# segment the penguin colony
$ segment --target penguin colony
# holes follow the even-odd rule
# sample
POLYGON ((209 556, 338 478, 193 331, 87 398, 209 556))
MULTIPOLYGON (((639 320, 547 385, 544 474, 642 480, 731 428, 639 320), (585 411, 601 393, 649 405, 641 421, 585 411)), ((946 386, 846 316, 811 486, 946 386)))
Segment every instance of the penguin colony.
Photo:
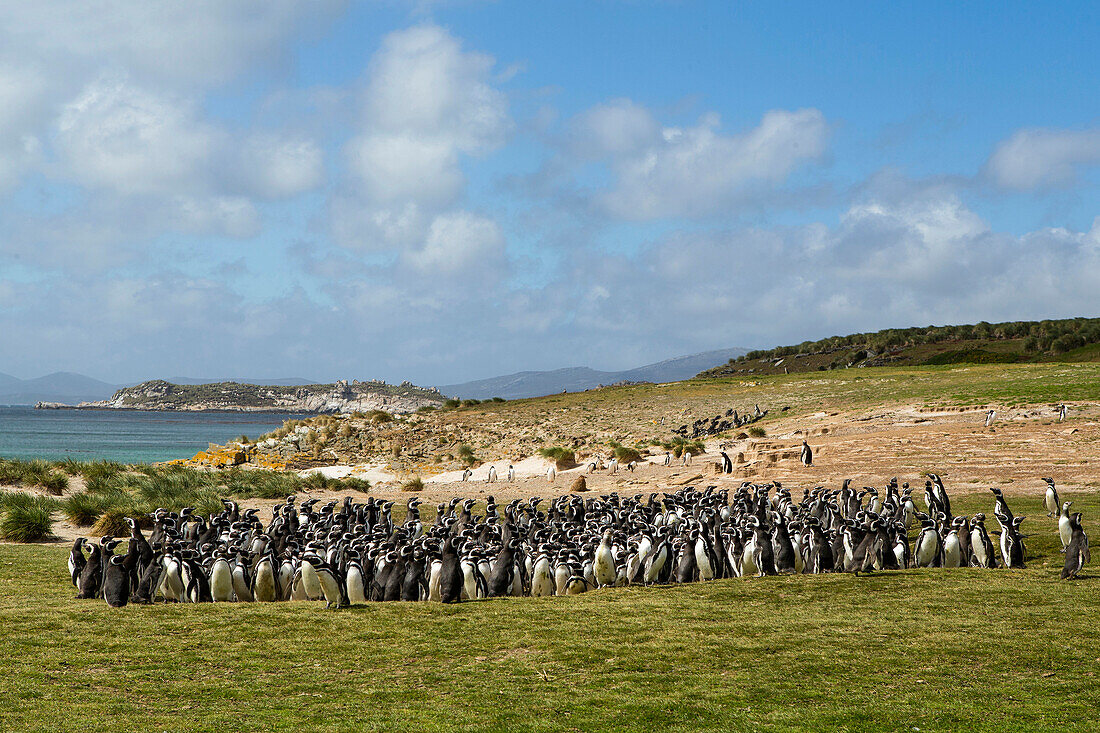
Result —
MULTIPOLYGON (((147 539, 133 518, 127 552, 116 555, 119 540, 104 537, 98 544, 77 538, 70 554, 69 570, 80 599, 102 598, 113 607, 157 601, 199 602, 325 600, 326 608, 370 601, 437 601, 448 603, 488 597, 574 595, 599 587, 694 582, 730 577, 936 567, 1022 568, 1025 554, 1020 517, 1014 516, 1000 490, 992 489, 1000 541, 993 543, 983 515, 953 516, 948 494, 939 476, 931 473, 923 491, 926 511, 919 510, 908 484, 890 480, 882 493, 871 487, 855 491, 847 479, 839 490, 807 489, 799 502, 779 483, 745 483, 735 490, 687 487, 670 494, 626 497, 613 494, 585 499, 573 494, 550 500, 544 512, 539 497, 499 507, 489 496, 484 517, 472 515, 475 500, 457 498, 438 506, 434 521, 421 519, 419 498, 409 499, 407 519, 399 524, 391 517, 392 502, 368 498, 365 503, 332 501, 317 509, 317 498, 296 505, 294 496, 274 507, 266 526, 254 508, 242 512, 236 502, 224 501, 224 510, 204 518, 186 507, 177 514, 161 509, 149 516, 154 524, 147 539), (910 529, 919 527, 911 546, 910 529)), ((1074 577, 1089 560, 1088 540, 1068 501, 1060 505, 1053 479, 1047 479, 1046 507, 1055 514, 1066 558, 1062 577, 1074 577)))

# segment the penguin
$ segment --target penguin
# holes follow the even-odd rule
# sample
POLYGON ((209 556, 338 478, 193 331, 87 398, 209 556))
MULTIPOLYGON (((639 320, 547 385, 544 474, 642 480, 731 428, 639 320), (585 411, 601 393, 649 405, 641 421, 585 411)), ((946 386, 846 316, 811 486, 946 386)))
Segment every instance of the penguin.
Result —
POLYGON ((1061 575, 1061 579, 1071 579, 1076 577, 1083 567, 1091 561, 1088 538, 1081 526, 1082 513, 1074 513, 1070 518, 1071 538, 1066 548, 1066 556, 1064 565, 1061 575))
POLYGON ((515 540, 510 540, 501 549, 497 555, 489 577, 487 577, 489 597, 500 597, 509 595, 515 576, 515 555, 516 545, 515 540))
POLYGON ((137 554, 124 556, 114 556, 110 558, 105 572, 103 594, 108 606, 116 608, 126 606, 131 596, 130 578, 132 567, 137 561, 137 554))
POLYGON ((319 557, 310 555, 303 564, 313 565, 323 598, 326 602, 325 609, 331 608, 336 609, 348 607, 348 603, 344 593, 343 585, 339 576, 332 568, 319 557))
POLYGON ((252 583, 249 594, 251 599, 257 602, 274 602, 280 599, 281 595, 278 583, 278 576, 272 554, 265 554, 258 562, 252 575, 252 583))
POLYGON ((972 519, 970 532, 971 566, 983 568, 997 568, 996 551, 984 525, 985 515, 978 512, 972 519))
POLYGON ((554 483, 556 478, 556 469, 554 465, 550 465, 547 470, 546 475, 547 481, 550 483, 554 483))
POLYGON ((348 562, 345 577, 346 594, 349 604, 365 603, 367 601, 366 590, 366 583, 364 577, 363 568, 359 560, 355 559, 348 562))
POLYGON ((985 419, 985 427, 990 427, 996 418, 996 411, 992 409, 987 411, 985 419))
POLYGON ((461 480, 463 482, 467 482, 470 477, 472 476, 472 472, 469 468, 465 468, 462 473, 461 480))
POLYGON ((509 483, 513 483, 516 476, 514 466, 509 463, 507 471, 507 479, 509 483))
POLYGON ((731 459, 729 455, 724 451, 720 451, 720 455, 722 456, 722 472, 725 474, 732 474, 733 470, 733 464, 731 459))
POLYGON ((922 523, 922 527, 912 554, 912 559, 916 567, 942 567, 943 561, 943 552, 942 541, 936 527, 933 519, 925 519, 922 523))
POLYGON ((233 590, 232 571, 228 561, 224 555, 218 555, 211 565, 209 573, 211 597, 214 602, 231 602, 236 598, 233 590))
POLYGON ((593 566, 593 571, 597 587, 606 587, 614 584, 616 573, 615 561, 611 549, 612 530, 608 529, 603 532, 600 544, 596 551, 593 566))
POLYGON ((1047 483, 1047 487, 1044 499, 1044 505, 1048 510, 1048 517, 1052 517, 1060 511, 1061 504, 1057 490, 1053 478, 1043 478, 1042 480, 1047 483))
POLYGON ((322 599, 323 592, 320 579, 318 576, 316 563, 321 563, 320 558, 314 555, 306 555, 302 560, 295 577, 294 584, 305 600, 314 601, 322 599))
POLYGON ((1002 490, 995 488, 989 488, 995 497, 995 501, 994 516, 1000 519, 1001 516, 1005 516, 1010 523, 1013 516, 1004 498, 1002 490))
POLYGON ((1061 423, 1066 419, 1068 411, 1066 404, 1060 404, 1058 408, 1058 422, 1061 423))
POLYGON ((461 599, 465 579, 457 549, 456 540, 452 538, 445 540, 441 543, 442 556, 439 587, 440 601, 444 603, 458 603, 461 599))
POLYGON ((186 588, 183 581, 180 558, 170 550, 163 558, 164 569, 161 580, 159 592, 167 601, 183 601, 186 588))
POLYGON ((238 602, 251 602, 254 600, 251 588, 253 584, 249 567, 245 554, 239 552, 236 560, 231 569, 231 578, 235 596, 238 602))
POLYGON ((426 558, 424 552, 418 548, 414 548, 410 561, 406 564, 405 573, 401 583, 400 600, 405 601, 421 601, 427 594, 425 574, 426 558))
POLYGON ((541 551, 536 558, 532 569, 531 578, 531 597, 545 597, 555 595, 555 585, 553 576, 551 570, 549 556, 545 551, 541 551))
POLYGON ((963 566, 962 561, 962 556, 960 544, 959 530, 958 526, 953 526, 949 531, 946 537, 943 541, 943 567, 948 568, 958 568, 963 566))
POLYGON ((74 587, 79 587, 79 580, 87 562, 82 549, 85 542, 85 537, 78 537, 74 542, 69 555, 68 566, 71 581, 74 587))
POLYGON ((813 454, 812 450, 806 441, 804 440, 801 447, 800 460, 804 466, 812 466, 813 458, 813 454))
POLYGON ((1058 520, 1058 532, 1062 547, 1062 552, 1065 552, 1072 538, 1072 531, 1071 518, 1069 510, 1074 501, 1065 501, 1062 505, 1058 520))
POLYGON ((1024 559, 1025 550, 1022 538, 1019 532, 1019 526, 1026 517, 1016 517, 1010 519, 1004 515, 997 515, 996 517, 1001 525, 1001 553, 1005 568, 1025 568, 1024 559))
POLYGON ((77 585, 78 591, 77 599, 88 599, 95 598, 100 595, 103 570, 101 566, 102 552, 100 545, 91 544, 89 555, 79 576, 77 585))
POLYGON ((489 483, 495 483, 497 480, 497 471, 494 464, 489 467, 486 482, 489 483))

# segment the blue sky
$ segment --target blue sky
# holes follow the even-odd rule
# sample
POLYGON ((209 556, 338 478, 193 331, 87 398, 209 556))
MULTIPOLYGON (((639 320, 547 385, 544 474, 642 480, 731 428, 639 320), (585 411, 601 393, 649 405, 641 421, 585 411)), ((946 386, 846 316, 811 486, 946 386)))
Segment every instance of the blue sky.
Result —
POLYGON ((505 3, 295 2, 288 0, 61 4, 49 1, 0 7, 0 369, 24 378, 65 368, 119 383, 169 375, 405 379, 436 385, 520 370, 582 365, 611 369, 732 345, 760 347, 893 326, 1097 315, 1100 310, 1100 121, 1096 10, 1090 4, 606 2, 505 3))

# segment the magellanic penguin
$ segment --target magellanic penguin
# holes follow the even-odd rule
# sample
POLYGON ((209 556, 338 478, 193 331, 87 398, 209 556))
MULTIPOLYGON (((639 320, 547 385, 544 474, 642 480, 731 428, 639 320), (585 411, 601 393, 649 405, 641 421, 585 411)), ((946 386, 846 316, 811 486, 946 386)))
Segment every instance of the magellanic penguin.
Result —
POLYGON ((1066 555, 1064 567, 1061 574, 1061 579, 1068 579, 1075 578, 1082 568, 1091 561, 1091 557, 1088 542, 1088 538, 1081 526, 1082 513, 1075 513, 1070 517, 1071 539, 1066 548, 1066 555))
POLYGON ((278 574, 273 556, 269 553, 259 559, 252 576, 251 599, 258 602, 274 602, 279 600, 281 596, 278 581, 278 574))
POLYGON ((85 542, 85 537, 78 537, 74 542, 70 552, 68 563, 68 567, 72 583, 74 587, 79 587, 79 580, 82 572, 87 562, 82 549, 85 542))
POLYGON ((211 598, 215 602, 232 602, 235 598, 232 580, 232 570, 227 559, 223 554, 219 554, 214 560, 210 567, 209 573, 211 598))
POLYGON ((1071 501, 1065 501, 1062 505, 1058 520, 1058 531, 1060 540, 1063 547, 1062 552, 1065 552, 1072 538, 1071 516, 1069 510, 1070 506, 1074 503, 1071 501))
POLYGON ((932 519, 925 519, 922 523, 922 527, 912 554, 912 559, 916 567, 943 567, 943 548, 941 538, 932 519))
POLYGON ((596 549, 593 566, 593 572, 597 587, 606 587, 614 584, 616 576, 616 568, 611 546, 612 530, 608 529, 603 532, 600 545, 596 549))
POLYGON ((813 451, 805 440, 802 443, 800 459, 804 466, 811 466, 813 461, 813 451))
POLYGON ((131 593, 130 575, 132 568, 137 562, 137 554, 129 554, 125 556, 112 556, 109 561, 105 572, 103 594, 107 605, 113 607, 122 607, 128 604, 131 593))
POLYGON ((1042 479, 1047 485, 1044 500, 1044 505, 1048 510, 1048 517, 1052 517, 1060 511, 1061 503, 1053 478, 1046 477, 1042 479))
POLYGON ((444 603, 455 603, 461 600, 465 582, 465 576, 457 549, 456 538, 444 539, 441 544, 442 558, 439 587, 440 601, 444 603))

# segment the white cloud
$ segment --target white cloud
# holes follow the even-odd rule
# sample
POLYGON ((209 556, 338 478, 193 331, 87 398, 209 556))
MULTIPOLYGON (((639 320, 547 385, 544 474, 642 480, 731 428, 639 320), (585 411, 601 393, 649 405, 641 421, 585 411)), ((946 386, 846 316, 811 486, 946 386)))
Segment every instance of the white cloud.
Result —
POLYGON ((323 152, 318 144, 312 140, 299 137, 286 137, 270 133, 258 133, 247 138, 241 147, 236 167, 240 174, 241 188, 260 197, 272 199, 291 197, 315 189, 324 182, 323 152))
POLYGON ((458 212, 438 217, 431 224, 425 244, 421 249, 409 253, 408 259, 414 267, 424 272, 438 273, 445 276, 473 270, 495 274, 504 252, 504 239, 495 221, 466 212, 458 212))
POLYGON ((822 114, 816 108, 792 111, 776 110, 766 113, 758 126, 738 135, 722 135, 718 114, 706 114, 695 127, 660 127, 648 111, 628 100, 618 100, 583 113, 573 124, 570 139, 573 152, 606 160, 614 180, 609 189, 596 192, 603 209, 614 217, 629 220, 704 216, 718 213, 742 201, 777 188, 803 163, 820 159, 825 152, 828 129, 822 114))
POLYGON ((628 99, 619 98, 597 106, 579 115, 571 124, 570 139, 575 152, 587 157, 601 157, 630 155, 659 144, 661 140, 661 126, 646 108, 628 99))
POLYGON ((102 79, 88 86, 62 112, 58 125, 58 147, 68 164, 73 179, 88 187, 106 187, 122 194, 176 194, 193 192, 202 187, 205 169, 223 142, 217 130, 202 121, 198 110, 188 101, 160 95, 135 87, 120 79, 102 79))
POLYGON ((192 88, 209 88, 230 81, 258 65, 275 63, 286 54, 287 38, 326 24, 345 3, 341 0, 318 0, 307 3, 289 0, 194 0, 183 3, 172 0, 86 0, 77 4, 60 0, 38 0, 34 2, 0 2, 0 48, 16 57, 37 59, 47 64, 55 73, 77 77, 122 69, 144 80, 192 88))
POLYGON ((482 155, 503 145, 512 128, 506 96, 491 84, 494 61, 490 56, 462 49, 460 41, 442 28, 428 24, 388 34, 369 63, 357 134, 345 145, 344 158, 353 186, 335 199, 332 210, 334 233, 345 245, 369 249, 402 247, 423 239, 430 221, 460 200, 466 183, 461 167, 461 157, 482 155))
POLYGON ((986 164, 986 173, 995 184, 1007 189, 1024 190, 1073 184, 1081 167, 1100 164, 1100 129, 1079 130, 1026 129, 1019 131, 998 145, 986 164))

